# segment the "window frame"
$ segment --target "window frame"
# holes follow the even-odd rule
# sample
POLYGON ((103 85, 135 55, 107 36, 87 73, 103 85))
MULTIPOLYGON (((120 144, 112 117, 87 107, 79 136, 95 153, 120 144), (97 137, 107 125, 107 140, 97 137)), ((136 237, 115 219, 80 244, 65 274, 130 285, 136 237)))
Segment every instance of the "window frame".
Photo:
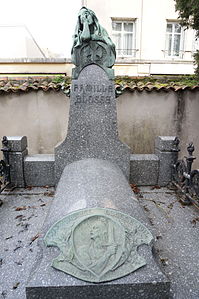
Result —
POLYGON ((112 20, 112 38, 114 43, 114 35, 115 35, 119 33, 121 34, 121 49, 117 49, 117 46, 116 49, 117 57, 120 58, 135 58, 137 50, 136 49, 136 19, 132 18, 111 18, 112 20), (132 36, 132 43, 131 48, 127 49, 124 49, 125 40, 124 36, 130 33, 132 36), (133 25, 132 31, 125 31, 124 26, 125 22, 127 24, 129 23, 133 25), (121 30, 114 30, 113 27, 113 23, 120 23, 121 25, 121 30), (133 52, 130 54, 124 53, 127 52, 129 51, 133 52), (119 53, 120 52, 122 53, 119 53))
POLYGON ((175 59, 183 59, 184 53, 184 47, 185 35, 183 26, 181 26, 179 22, 180 21, 173 21, 167 20, 166 25, 166 31, 165 48, 165 54, 166 58, 175 59), (174 49, 174 42, 176 34, 178 36, 180 36, 179 53, 179 55, 174 55, 175 50, 174 49), (180 33, 176 32, 175 31, 175 25, 180 25, 181 28, 181 32, 180 33), (169 35, 171 35, 171 55, 169 55, 169 42, 168 44, 169 39, 169 35), (167 27, 169 24, 172 25, 172 31, 170 32, 167 31, 167 27))

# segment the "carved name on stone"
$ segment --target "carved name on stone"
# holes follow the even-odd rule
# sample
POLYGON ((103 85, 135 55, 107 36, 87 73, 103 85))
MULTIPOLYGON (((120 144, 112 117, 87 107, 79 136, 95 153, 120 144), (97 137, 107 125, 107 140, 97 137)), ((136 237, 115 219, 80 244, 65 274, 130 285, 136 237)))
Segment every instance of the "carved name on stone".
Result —
POLYGON ((108 85, 103 85, 95 84, 97 85, 87 84, 74 84, 72 87, 73 92, 75 100, 75 105, 78 104, 110 104, 111 102, 111 98, 114 91, 113 88, 113 84, 108 85))
POLYGON ((95 208, 80 210, 70 214, 52 226, 52 227, 47 233, 44 240, 47 246, 57 246, 61 252, 59 256, 53 260, 52 266, 57 269, 83 280, 91 282, 97 282, 108 281, 122 277, 138 269, 146 264, 145 259, 137 254, 137 247, 143 244, 149 244, 153 239, 152 235, 146 227, 138 221, 130 216, 114 210, 108 209, 95 208))

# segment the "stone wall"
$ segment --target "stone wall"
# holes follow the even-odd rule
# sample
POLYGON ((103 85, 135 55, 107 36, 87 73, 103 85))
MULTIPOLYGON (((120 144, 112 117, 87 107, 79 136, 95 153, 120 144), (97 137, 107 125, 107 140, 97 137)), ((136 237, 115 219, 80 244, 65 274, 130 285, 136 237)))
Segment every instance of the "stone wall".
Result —
MULTIPOLYGON (((152 92, 142 91, 126 92, 118 98, 118 113, 119 131, 120 139, 129 145, 135 154, 154 153, 154 141, 156 136, 178 136, 181 141, 180 146, 181 150, 178 156, 183 157, 188 154, 186 148, 189 142, 193 142, 195 146, 195 152, 196 158, 199 151, 199 139, 198 130, 199 122, 198 118, 199 104, 199 91, 181 90, 177 91, 150 91, 152 92)), ((194 166, 199 168, 199 158, 194 162, 194 166)))
MULTIPOLYGON (((195 151, 196 157, 199 150, 198 123, 199 99, 199 91, 175 91, 169 90, 168 92, 164 91, 141 91, 143 92, 135 91, 131 92, 127 91, 117 99, 118 121, 118 128, 120 139, 131 147, 132 151, 137 154, 150 153, 154 153, 154 141, 156 136, 179 136, 181 140, 181 156, 186 155, 186 143, 193 141, 196 149, 195 151)), ((67 132, 67 125, 70 100, 61 92, 50 91, 46 92, 40 91, 31 92, 7 93, 0 94, 0 117, 1 121, 0 132, 0 136, 6 135, 13 136, 24 135, 28 137, 28 146, 29 154, 50 154, 54 152, 55 145, 63 140, 67 132)), ((196 160, 194 168, 199 167, 199 162, 196 160)))

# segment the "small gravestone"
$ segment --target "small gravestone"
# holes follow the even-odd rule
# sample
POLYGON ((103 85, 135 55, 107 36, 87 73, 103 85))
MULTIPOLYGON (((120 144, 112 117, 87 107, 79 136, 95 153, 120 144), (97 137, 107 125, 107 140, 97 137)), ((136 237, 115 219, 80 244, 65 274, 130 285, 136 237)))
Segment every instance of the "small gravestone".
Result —
POLYGON ((70 114, 67 139, 55 149, 55 169, 56 179, 59 183, 49 214, 45 222, 40 243, 40 250, 34 266, 32 275, 26 290, 27 299, 40 298, 44 299, 79 298, 93 299, 120 298, 130 299, 135 298, 160 299, 169 298, 169 283, 156 264, 151 252, 152 234, 147 228, 148 222, 126 179, 129 173, 130 157, 130 149, 119 141, 117 133, 117 124, 115 96, 112 66, 115 59, 115 47, 105 30, 100 26, 94 12, 83 7, 79 13, 72 54, 73 60, 76 66, 73 72, 73 78, 71 94, 70 114))
POLYGON ((65 166, 75 161, 88 158, 97 158, 111 161, 117 164, 128 179, 130 168, 130 149, 118 139, 117 122, 116 103, 114 79, 114 74, 111 68, 115 60, 115 47, 105 30, 99 24, 96 17, 92 11, 82 8, 78 18, 78 22, 74 38, 74 43, 72 51, 72 55, 73 61, 76 67, 73 71, 73 77, 71 91, 69 119, 67 137, 55 150, 55 179, 57 184, 65 166), (90 33, 89 28, 90 18, 92 17, 95 29, 90 33), (84 28, 81 22, 84 22, 84 28))

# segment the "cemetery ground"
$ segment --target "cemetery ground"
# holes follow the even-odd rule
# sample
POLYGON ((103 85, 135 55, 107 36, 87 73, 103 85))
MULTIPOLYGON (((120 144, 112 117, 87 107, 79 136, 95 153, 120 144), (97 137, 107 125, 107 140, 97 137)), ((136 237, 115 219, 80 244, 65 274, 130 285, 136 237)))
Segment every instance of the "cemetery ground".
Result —
MULTIPOLYGON (((199 222, 199 210, 194 206, 185 206, 180 202, 181 196, 172 188, 146 187, 139 187, 133 186, 133 189, 148 218, 151 225, 150 229, 156 239, 154 254, 162 270, 171 282, 171 298, 186 299, 194 299, 199 298, 199 240, 198 236, 199 222)), ((53 188, 43 187, 45 188, 28 188, 24 189, 20 188, 9 191, 4 191, 0 196, 1 201, 0 214, 1 223, 0 229, 0 299, 25 299, 25 286, 35 259, 37 252, 37 243, 43 223, 53 200, 54 192, 53 188)))

